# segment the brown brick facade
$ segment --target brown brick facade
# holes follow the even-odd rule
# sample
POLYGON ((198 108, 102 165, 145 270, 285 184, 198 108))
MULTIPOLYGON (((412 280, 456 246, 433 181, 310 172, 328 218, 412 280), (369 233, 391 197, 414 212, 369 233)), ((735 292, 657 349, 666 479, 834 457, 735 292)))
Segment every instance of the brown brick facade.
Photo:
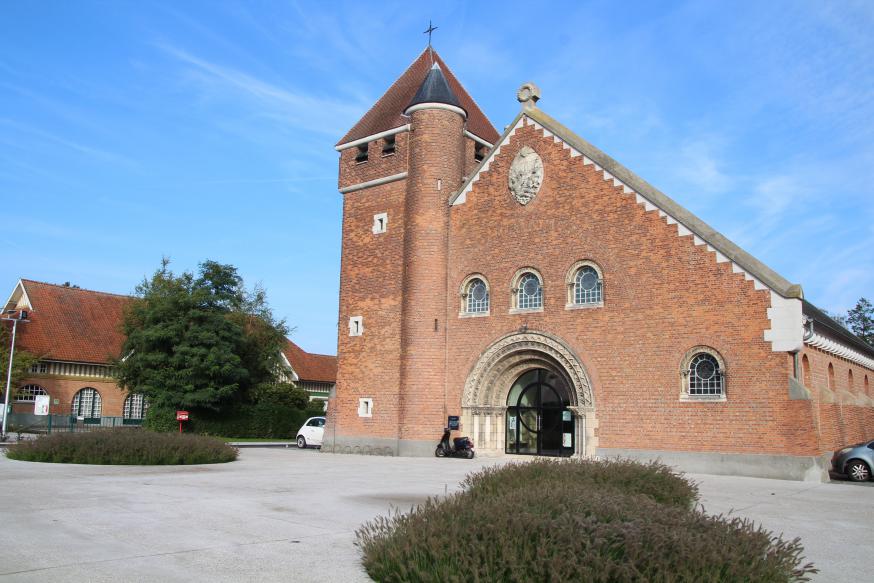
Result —
MULTIPOLYGON (((576 441, 577 453, 610 452, 648 451, 701 456, 734 456, 746 465, 740 473, 756 473, 755 463, 800 459, 822 470, 821 456, 841 446, 874 436, 873 370, 807 345, 798 355, 776 346, 780 300, 773 290, 628 189, 540 126, 521 122, 455 204, 452 194, 476 168, 473 140, 463 136, 462 116, 443 109, 416 110, 410 118, 411 132, 402 133, 405 162, 368 159, 368 168, 350 163, 350 151, 341 152, 340 188, 407 171, 407 179, 345 194, 344 205, 337 397, 332 401, 325 450, 428 454, 439 439, 447 415, 459 415, 469 423, 461 431, 488 449, 500 452, 508 384, 492 390, 501 397, 494 402, 471 402, 470 387, 487 350, 500 339, 531 333, 549 338, 580 367, 593 402, 573 408, 585 421, 576 441), (724 398, 705 400, 684 396, 684 358, 700 345, 714 351, 724 365, 724 398), (522 147, 531 147, 543 161, 543 182, 533 200, 523 205, 514 198, 508 186, 510 165, 522 147), (597 266, 603 281, 603 304, 591 307, 569 306, 569 271, 583 259, 597 266), (543 309, 522 312, 513 309, 514 275, 527 266, 543 277, 543 309), (475 317, 460 313, 462 281, 480 273, 490 288, 489 313, 475 317), (375 212, 389 212, 389 233, 373 235, 369 225, 375 212), (364 317, 364 336, 349 336, 348 317, 364 317), (359 417, 358 398, 374 398, 373 418, 359 417), (833 381, 828 380, 828 363, 834 368, 833 381)), ((797 335, 800 348, 802 327, 799 308, 797 335)))

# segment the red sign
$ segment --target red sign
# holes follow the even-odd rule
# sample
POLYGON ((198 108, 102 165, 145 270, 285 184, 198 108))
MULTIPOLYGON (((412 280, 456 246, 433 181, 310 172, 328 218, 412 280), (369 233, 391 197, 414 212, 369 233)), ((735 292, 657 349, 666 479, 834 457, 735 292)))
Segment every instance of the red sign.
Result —
POLYGON ((185 421, 189 420, 189 412, 180 410, 176 412, 176 420, 179 421, 185 421))

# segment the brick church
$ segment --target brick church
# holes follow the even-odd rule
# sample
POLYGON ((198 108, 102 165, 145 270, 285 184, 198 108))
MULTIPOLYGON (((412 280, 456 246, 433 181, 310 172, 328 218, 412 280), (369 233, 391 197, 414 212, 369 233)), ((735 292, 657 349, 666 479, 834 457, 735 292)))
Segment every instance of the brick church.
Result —
POLYGON ((874 436, 874 350, 804 299, 801 286, 786 280, 648 183, 540 109, 538 88, 529 82, 517 92, 521 110, 500 135, 436 52, 425 50, 339 143, 339 189, 344 197, 337 388, 329 406, 325 451, 430 457, 451 415, 461 418, 458 433, 472 437, 479 454, 660 458, 690 471, 822 480, 832 450, 874 436))

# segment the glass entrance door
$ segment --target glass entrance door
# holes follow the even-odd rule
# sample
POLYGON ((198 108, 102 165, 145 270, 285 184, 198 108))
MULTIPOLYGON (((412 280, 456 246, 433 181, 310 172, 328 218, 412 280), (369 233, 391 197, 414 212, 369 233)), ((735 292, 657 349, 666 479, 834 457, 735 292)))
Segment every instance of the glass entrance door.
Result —
POLYGON ((568 388, 561 377, 544 369, 533 369, 520 376, 514 383, 508 395, 506 419, 506 453, 551 456, 571 456, 574 451, 573 415, 569 408, 568 388))

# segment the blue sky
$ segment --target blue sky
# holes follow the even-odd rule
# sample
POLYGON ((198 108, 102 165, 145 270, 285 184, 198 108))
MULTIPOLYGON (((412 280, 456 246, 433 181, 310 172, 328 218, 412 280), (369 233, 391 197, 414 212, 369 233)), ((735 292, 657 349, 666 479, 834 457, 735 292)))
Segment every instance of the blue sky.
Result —
POLYGON ((874 34, 874 2, 541 2, 421 2, 5 2, 0 23, 0 194, 4 211, 0 282, 8 294, 19 276, 127 294, 168 255, 177 270, 192 269, 206 257, 237 266, 248 284, 262 283, 275 312, 297 328, 292 338, 308 351, 335 353, 340 243, 341 198, 336 189, 337 153, 331 148, 422 50, 429 18, 438 26, 433 44, 499 130, 516 114, 515 89, 529 79, 541 86, 543 109, 607 152, 805 290, 806 298, 831 311, 846 311, 861 296, 874 297, 874 34))

